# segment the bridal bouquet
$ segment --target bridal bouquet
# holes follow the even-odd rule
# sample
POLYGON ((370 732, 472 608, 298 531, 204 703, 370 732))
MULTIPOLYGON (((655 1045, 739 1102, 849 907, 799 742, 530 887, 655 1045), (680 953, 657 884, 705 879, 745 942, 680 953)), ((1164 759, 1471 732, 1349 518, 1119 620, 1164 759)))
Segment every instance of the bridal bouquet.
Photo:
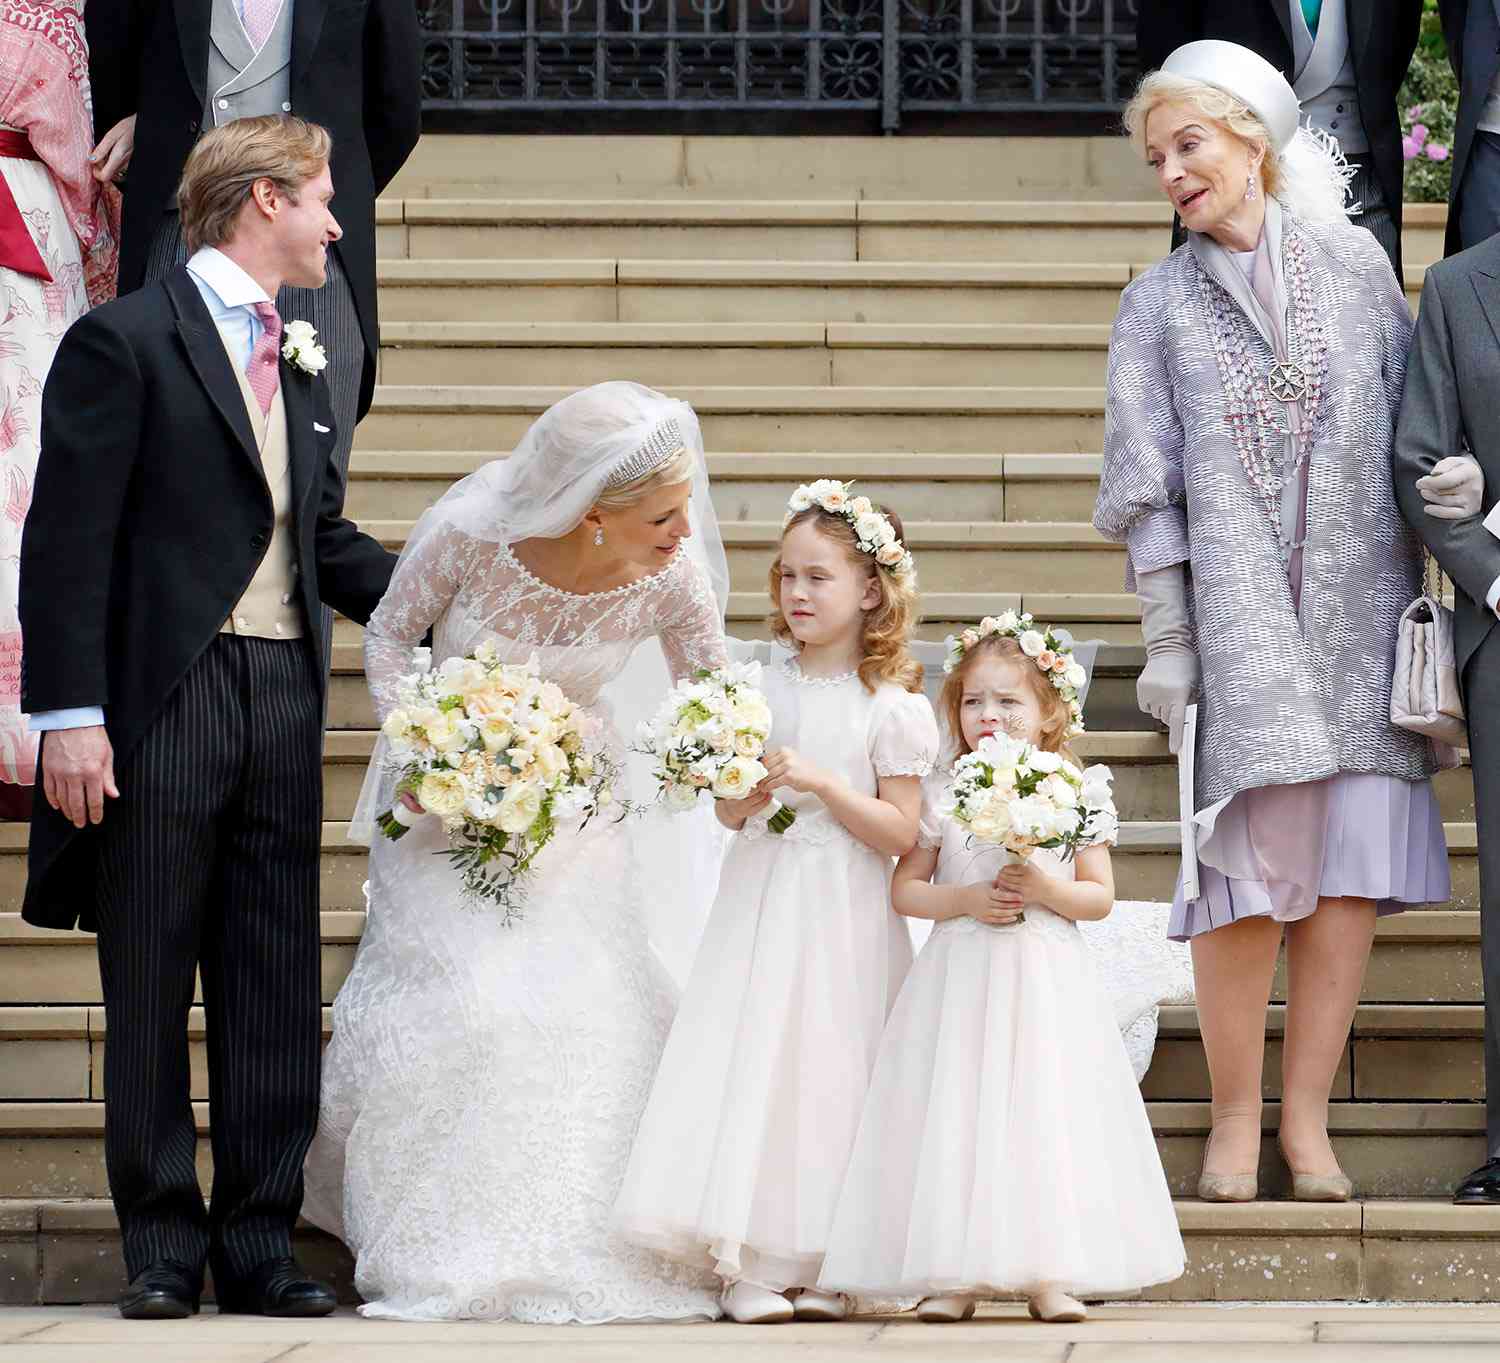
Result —
MULTIPOLYGON (((471 899, 492 901, 510 918, 518 915, 520 883, 562 822, 581 817, 583 826, 610 801, 614 765, 589 747, 595 726, 559 688, 540 675, 534 659, 523 665, 503 663, 488 642, 467 657, 455 657, 408 678, 397 705, 382 725, 398 766, 397 795, 411 794, 427 813, 440 818, 451 844, 447 851, 471 899)), ((394 840, 403 837, 417 816, 400 799, 380 820, 381 831, 394 840)))
MULTIPOLYGON (((772 712, 758 687, 762 666, 754 661, 711 670, 702 669, 675 685, 652 720, 640 725, 635 751, 653 759, 660 798, 675 812, 693 807, 705 791, 714 799, 744 799, 768 773, 760 760, 771 730, 772 712)), ((795 811, 777 803, 767 823, 773 832, 782 833, 795 821, 795 811)))
POLYGON ((1059 849, 1066 858, 1089 846, 1113 843, 1118 835, 1118 818, 1111 792, 1112 773, 1105 765, 1082 769, 1059 754, 1041 751, 1030 744, 1002 734, 983 739, 975 750, 956 762, 947 813, 977 841, 1004 847, 1016 860, 1025 861, 1038 848, 1059 849))

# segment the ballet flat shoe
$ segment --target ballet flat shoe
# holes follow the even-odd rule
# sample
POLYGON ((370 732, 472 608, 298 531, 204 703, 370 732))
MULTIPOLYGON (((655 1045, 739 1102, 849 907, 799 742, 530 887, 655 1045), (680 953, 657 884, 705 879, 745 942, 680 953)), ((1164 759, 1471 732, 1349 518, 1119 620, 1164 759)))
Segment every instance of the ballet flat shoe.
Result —
POLYGON ((794 1318, 799 1321, 818 1322, 836 1322, 845 1320, 849 1313, 849 1299, 841 1293, 826 1293, 813 1289, 804 1289, 791 1302, 794 1318))
POLYGON ((1059 1289, 1047 1289, 1028 1298, 1028 1312, 1034 1320, 1049 1323, 1080 1323, 1088 1317, 1085 1305, 1059 1289))
POLYGON ((1197 1186, 1198 1200, 1217 1203, 1248 1202, 1256 1200, 1258 1193, 1258 1174, 1212 1174, 1205 1171, 1200 1174, 1197 1186))
POLYGON ((972 1297, 957 1294, 927 1297, 921 1300, 916 1309, 918 1320, 929 1323, 957 1323, 971 1319, 975 1312, 975 1302, 972 1297))
POLYGON ((793 1319, 793 1304, 785 1296, 747 1281, 739 1281, 725 1286, 721 1296, 721 1306, 725 1314, 737 1323, 750 1324, 784 1323, 793 1319))

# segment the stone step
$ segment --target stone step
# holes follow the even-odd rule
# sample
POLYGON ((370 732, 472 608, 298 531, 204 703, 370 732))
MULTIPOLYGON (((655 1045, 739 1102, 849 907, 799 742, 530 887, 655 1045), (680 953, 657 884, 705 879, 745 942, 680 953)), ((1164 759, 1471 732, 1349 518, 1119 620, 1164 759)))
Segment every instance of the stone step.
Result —
POLYGON ((810 322, 766 323, 522 323, 396 322, 382 327, 381 383, 393 385, 488 384, 578 386, 624 376, 664 390, 716 385, 947 386, 1084 386, 1104 384, 1109 327, 1102 324, 909 323, 904 325, 810 322))
MULTIPOLYGON (((1088 595, 1118 591, 1124 572, 1124 548, 1106 540, 1085 523, 912 521, 904 523, 904 540, 917 557, 925 592, 1024 595, 1035 592, 1088 595)), ((779 545, 782 527, 779 517, 776 521, 732 522, 720 524, 733 592, 764 593, 766 573, 779 545)), ((394 549, 404 545, 413 522, 364 519, 361 527, 394 549)))
MULTIPOLYGON (((521 321, 655 323, 995 323, 1110 324, 1125 284, 1151 266, 1148 261, 1083 264, 1044 262, 566 259, 475 260, 384 258, 377 264, 383 322, 491 323, 521 321)), ((1405 270, 1408 301, 1415 307, 1426 270, 1415 264, 1405 270)))
MULTIPOLYGON (((611 256, 641 258, 757 258, 853 260, 996 260, 1082 262, 1151 259, 1165 252, 1170 238, 1171 212, 1160 198, 1128 201, 927 200, 825 199, 718 199, 697 197, 672 199, 427 198, 380 201, 377 219, 380 254, 394 257, 483 259, 611 256)), ((1404 252, 1416 264, 1441 258, 1443 220, 1426 211, 1412 214, 1404 232, 1404 252)))
MULTIPOLYGON (((1227 1206, 1183 1200, 1174 1204, 1187 1255, 1187 1272, 1175 1282, 1145 1292, 1146 1299, 1191 1302, 1493 1302, 1500 1299, 1500 1276, 1492 1271, 1500 1238, 1500 1210, 1483 1207, 1455 1207, 1445 1200, 1370 1199, 1341 1205, 1266 1201, 1227 1206)), ((8 1272, 0 1282, 0 1305, 111 1304, 126 1282, 116 1218, 107 1198, 0 1198, 0 1251, 8 1272)), ((355 1303, 352 1258, 339 1242, 301 1222, 294 1237, 299 1261, 337 1287, 342 1300, 355 1303)), ((1489 1343, 1497 1320, 1481 1306, 1465 1305, 1462 1318, 1422 1326, 1424 1337, 1489 1343)), ((80 1356, 105 1338, 98 1321, 51 1323, 52 1358, 80 1356)), ((370 1350, 363 1321, 320 1323, 316 1336, 333 1349, 359 1341, 361 1358, 370 1350)), ((1384 1341, 1392 1337, 1389 1319, 1320 1324, 1334 1338, 1384 1341)), ((143 1350, 168 1348, 183 1327, 137 1323, 129 1331, 143 1350)), ((1213 1337, 1258 1339, 1256 1321, 1226 1322, 1215 1315, 1213 1337)), ((1152 1344, 1103 1344, 1118 1357, 1145 1360, 1157 1356, 1152 1344)), ((1151 1322, 1131 1320, 1128 1339, 1156 1339, 1151 1322)), ((1236 1358, 1259 1358, 1272 1335, 1262 1345, 1243 1344, 1236 1358)), ((1100 1311, 1088 1327, 1091 1337, 1111 1327, 1100 1311)), ((1284 1319, 1276 1342, 1290 1340, 1284 1319)), ((900 1349, 884 1334, 884 1345, 900 1349)))
MULTIPOLYGON (((1362 990, 1362 1001, 1372 1004, 1475 1004, 1483 1001, 1478 945, 1478 913, 1470 910, 1424 910, 1381 918, 1362 990)), ((102 1003, 92 934, 33 928, 13 912, 0 913, 0 1006, 102 1003)), ((347 973, 364 924, 362 908, 325 908, 322 915, 322 985, 324 1002, 331 1002, 347 973)), ((325 824, 323 870, 328 903, 361 904, 365 850, 345 842, 342 824, 325 824)), ((1127 846, 1118 859, 1128 865, 1131 849, 1127 846)), ((1279 975, 1275 997, 1284 997, 1279 975)), ((14 854, 0 861, 20 861, 14 854)))
MULTIPOLYGON (((849 453, 801 452, 709 453, 707 457, 715 508, 722 522, 773 521, 782 516, 788 495, 797 484, 828 476, 854 480, 864 494, 893 507, 905 520, 947 520, 960 505, 975 519, 1089 523, 1096 498, 1101 459, 1098 454, 944 454, 919 452, 849 453)), ((352 458, 345 509, 354 520, 414 519, 454 483, 500 455, 497 451, 359 449, 352 458)))
POLYGON ((970 263, 741 260, 560 259, 481 261, 383 258, 378 264, 382 322, 487 322, 507 320, 727 323, 852 322, 1110 323, 1131 273, 1130 264, 970 263))
MULTIPOLYGON (((1475 1102, 1337 1102, 1330 1104, 1329 1131, 1342 1165, 1364 1197, 1441 1197, 1484 1159, 1484 1104, 1475 1102)), ((108 1194, 103 1157, 103 1102, 0 1102, 0 1149, 7 1155, 0 1167, 0 1197, 60 1198, 99 1197, 108 1194)), ((1195 1188, 1209 1125, 1208 1102, 1151 1102, 1147 1105, 1172 1195, 1189 1197, 1195 1188)), ((1287 1196, 1291 1181, 1273 1143, 1280 1107, 1269 1102, 1264 1109, 1265 1142, 1260 1171, 1262 1192, 1274 1197, 1287 1196)), ((199 1170, 206 1185, 212 1174, 208 1142, 199 1143, 199 1170)), ((209 1103, 193 1104, 200 1133, 208 1132, 209 1103)))
MULTIPOLYGON (((1332 1089, 1333 1101, 1468 1102, 1483 1100, 1483 1008, 1477 1005, 1366 1005, 1357 1010, 1350 1043, 1332 1089)), ((105 1010, 101 1006, 24 1005, 0 1007, 0 1102, 54 1102, 102 1100, 107 1033, 105 1010)), ((1196 1008, 1175 1006, 1161 1009, 1156 1052, 1141 1089, 1148 1100, 1205 1101, 1211 1096, 1196 1008)), ((1275 1005, 1268 1012, 1266 1071, 1263 1092, 1267 1101, 1280 1099, 1285 1006, 1275 1005)), ((192 1098, 208 1100, 204 1012, 194 1006, 189 1019, 192 1098)), ((332 1009, 324 1007, 324 1041, 332 1034, 332 1009)))
POLYGON ((579 136, 526 134, 481 136, 428 132, 385 192, 388 198, 507 198, 578 199, 812 201, 835 199, 898 199, 918 202, 949 199, 1142 200, 1158 195, 1148 169, 1121 137, 961 137, 642 135, 579 136))

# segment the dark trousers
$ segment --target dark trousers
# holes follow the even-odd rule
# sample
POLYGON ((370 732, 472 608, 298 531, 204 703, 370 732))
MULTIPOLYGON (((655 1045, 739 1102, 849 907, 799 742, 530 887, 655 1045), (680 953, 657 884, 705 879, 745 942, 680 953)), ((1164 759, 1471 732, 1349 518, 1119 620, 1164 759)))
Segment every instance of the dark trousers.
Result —
POLYGON ((1500 135, 1478 129, 1474 136, 1457 203, 1461 247, 1466 250, 1486 240, 1500 230, 1500 135))
POLYGON ((219 635, 194 665, 117 775, 121 798, 109 804, 100 833, 98 949, 107 1019, 105 1079, 107 1168, 130 1275, 163 1257, 197 1268, 211 1254, 218 1279, 240 1277, 266 1259, 288 1254, 302 1195, 302 1163, 317 1122, 321 1051, 319 888, 321 690, 307 643, 219 635), (206 1022, 214 1179, 211 1207, 206 1213, 195 1167, 196 1134, 189 1084, 188 1012, 193 1000, 195 967, 200 973, 206 1022))
POLYGON ((1485 999, 1484 1046, 1487 1105, 1488 1156, 1500 1158, 1500 628, 1493 628, 1464 668, 1464 702, 1468 721, 1472 776, 1475 794, 1480 890, 1481 965, 1485 999))

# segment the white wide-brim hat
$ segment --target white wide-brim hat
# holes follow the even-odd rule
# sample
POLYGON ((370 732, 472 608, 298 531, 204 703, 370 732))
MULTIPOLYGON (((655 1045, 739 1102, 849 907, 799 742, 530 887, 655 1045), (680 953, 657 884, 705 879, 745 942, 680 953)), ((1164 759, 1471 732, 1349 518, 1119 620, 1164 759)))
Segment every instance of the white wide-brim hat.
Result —
POLYGON ((1233 95, 1253 111, 1266 126, 1275 149, 1280 152, 1290 144, 1299 127, 1300 103, 1294 91, 1282 73, 1258 53, 1237 44, 1220 40, 1198 40, 1173 50, 1160 69, 1170 75, 1200 81, 1233 95))

